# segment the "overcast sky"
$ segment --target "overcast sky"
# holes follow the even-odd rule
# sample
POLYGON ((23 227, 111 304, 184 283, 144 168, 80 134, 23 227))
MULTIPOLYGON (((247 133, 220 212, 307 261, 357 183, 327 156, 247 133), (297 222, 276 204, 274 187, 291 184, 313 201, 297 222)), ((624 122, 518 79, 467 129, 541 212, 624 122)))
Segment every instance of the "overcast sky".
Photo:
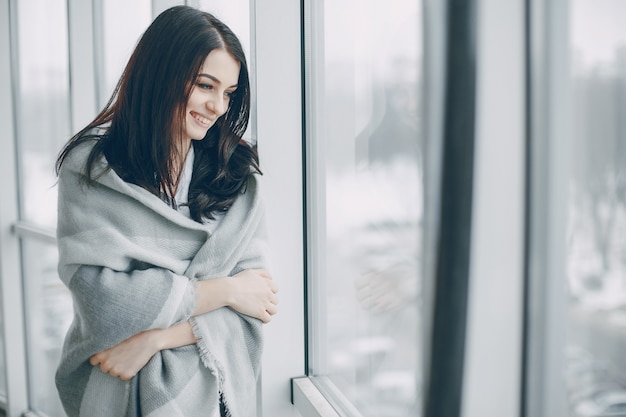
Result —
POLYGON ((581 58, 584 66, 593 66, 610 62, 614 59, 616 50, 621 46, 626 46, 626 8, 626 0, 571 0, 570 31, 571 45, 577 56, 581 58))

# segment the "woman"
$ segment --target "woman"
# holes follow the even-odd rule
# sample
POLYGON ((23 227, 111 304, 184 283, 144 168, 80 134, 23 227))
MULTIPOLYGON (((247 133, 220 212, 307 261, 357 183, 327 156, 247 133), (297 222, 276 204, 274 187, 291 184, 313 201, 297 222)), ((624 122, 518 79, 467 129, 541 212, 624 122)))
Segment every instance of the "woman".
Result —
POLYGON ((256 417, 256 393, 262 343, 261 328, 276 312, 276 287, 268 273, 262 207, 254 174, 260 173, 256 150, 241 139, 248 123, 250 94, 246 62, 240 43, 227 26, 209 14, 181 5, 161 13, 142 36, 106 108, 87 126, 72 138, 61 152, 56 165, 59 178, 59 275, 73 294, 75 317, 66 339, 55 381, 67 416, 217 416, 256 417))

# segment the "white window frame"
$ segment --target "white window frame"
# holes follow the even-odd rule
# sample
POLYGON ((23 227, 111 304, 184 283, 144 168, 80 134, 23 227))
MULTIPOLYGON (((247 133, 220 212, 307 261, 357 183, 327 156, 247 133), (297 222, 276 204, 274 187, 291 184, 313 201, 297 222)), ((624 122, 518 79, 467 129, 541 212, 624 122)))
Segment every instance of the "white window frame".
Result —
POLYGON ((565 358, 564 353, 567 303, 565 290, 566 264, 566 222, 568 185, 570 137, 568 119, 571 113, 569 105, 569 0, 557 0, 546 2, 539 0, 529 0, 531 10, 529 30, 529 54, 531 123, 529 130, 533 168, 529 177, 532 196, 530 207, 528 267, 527 331, 525 368, 525 417, 547 417, 567 414, 564 374, 565 358))
POLYGON ((525 217, 525 149, 526 131, 525 42, 525 0, 483 0, 479 2, 477 21, 477 91, 476 148, 474 168, 475 184, 474 192, 471 251, 471 267, 462 412, 463 417, 519 417, 522 369, 525 217))
POLYGON ((264 51, 256 55, 256 88, 257 136, 262 172, 263 193, 266 204, 272 263, 272 274, 279 287, 279 313, 265 328, 266 337, 263 358, 262 392, 263 396, 263 415, 267 417, 285 417, 298 415, 291 403, 291 378, 303 375, 305 371, 304 253, 302 135, 302 119, 301 48, 300 23, 301 15, 300 2, 291 0, 264 0, 253 7, 254 13, 256 51, 264 51))

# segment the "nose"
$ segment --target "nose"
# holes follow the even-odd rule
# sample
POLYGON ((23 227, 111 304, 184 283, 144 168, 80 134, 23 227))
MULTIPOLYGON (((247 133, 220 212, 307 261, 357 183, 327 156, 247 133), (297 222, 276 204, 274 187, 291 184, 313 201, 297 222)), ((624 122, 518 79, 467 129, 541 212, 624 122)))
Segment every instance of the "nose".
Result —
POLYGON ((224 100, 222 100, 218 97, 212 97, 207 103, 207 105, 208 109, 212 111, 219 117, 224 114, 226 109, 225 108, 224 100))

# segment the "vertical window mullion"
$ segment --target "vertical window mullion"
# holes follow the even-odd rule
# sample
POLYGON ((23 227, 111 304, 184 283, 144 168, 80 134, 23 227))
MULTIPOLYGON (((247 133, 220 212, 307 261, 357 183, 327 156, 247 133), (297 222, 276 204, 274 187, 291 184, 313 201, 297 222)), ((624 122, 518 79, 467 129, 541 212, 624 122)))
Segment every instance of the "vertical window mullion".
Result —
POLYGON ((103 74, 98 68, 101 64, 101 60, 96 59, 101 50, 101 42, 96 42, 101 35, 101 14, 95 13, 96 7, 100 0, 87 1, 79 0, 68 0, 68 27, 70 87, 71 123, 72 132, 77 132, 93 119, 96 113, 96 107, 99 103, 98 75, 103 74))
POLYGON ((569 152, 571 146, 567 125, 569 108, 568 89, 568 34, 569 2, 545 2, 529 0, 528 91, 529 97, 528 156, 530 169, 527 175, 528 187, 528 220, 526 261, 525 340, 523 404, 524 417, 545 417, 566 414, 565 393, 563 382, 566 312, 566 296, 562 280, 566 275, 566 225, 569 152))
POLYGON ((0 14, 0 56, 2 57, 0 65, 0 90, 12 94, 2 94, 0 98, 0 122, 6 135, 3 144, 3 152, 0 152, 0 173, 2 180, 1 192, 4 197, 0 203, 0 305, 3 322, 1 343, 4 347, 4 373, 0 378, 4 378, 8 391, 6 414, 11 417, 19 415, 28 408, 26 354, 24 328, 23 289, 21 278, 20 251, 19 241, 11 232, 11 226, 19 219, 17 166, 16 153, 16 116, 14 111, 17 98, 15 90, 17 74, 15 19, 17 15, 15 8, 17 2, 2 0, 0 14))
POLYGON ((304 267, 303 252, 304 238, 302 166, 302 112, 301 81, 302 65, 299 59, 301 52, 300 2, 292 0, 258 1, 251 0, 251 19, 251 67, 256 84, 253 88, 253 99, 256 103, 256 123, 251 126, 254 139, 258 139, 258 148, 263 172, 264 198, 267 204, 267 224, 270 237, 270 258, 273 264, 272 275, 280 289, 279 296, 280 304, 278 318, 267 327, 263 360, 262 390, 263 394, 263 416, 284 417, 293 415, 288 388, 285 382, 304 373, 304 309, 303 302, 304 284, 303 271, 304 267))

